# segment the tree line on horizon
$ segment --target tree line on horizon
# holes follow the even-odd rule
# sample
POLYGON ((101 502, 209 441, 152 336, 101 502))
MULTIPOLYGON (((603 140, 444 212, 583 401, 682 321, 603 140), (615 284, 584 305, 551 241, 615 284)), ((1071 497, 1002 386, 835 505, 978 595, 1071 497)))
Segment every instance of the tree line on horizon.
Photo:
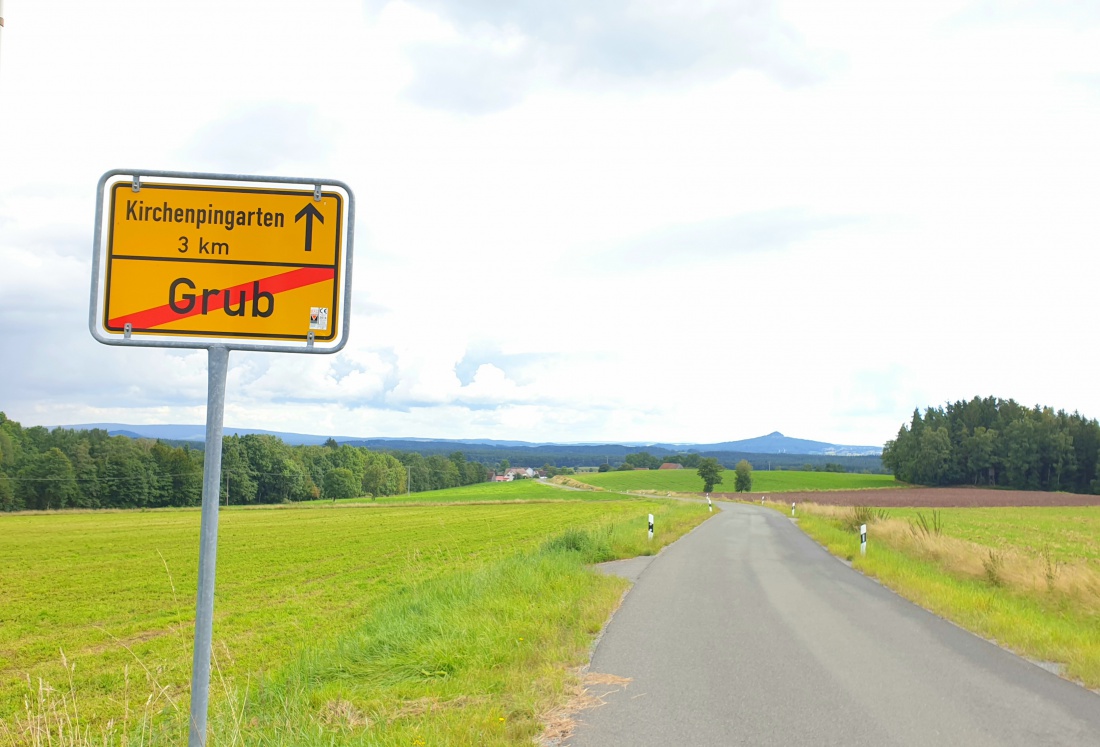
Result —
MULTIPOLYGON (((172 445, 157 440, 112 436, 102 429, 78 430, 37 426, 24 428, 0 411, 0 511, 76 508, 145 508, 200 505, 202 496, 204 451, 187 445, 172 445)), ((491 472, 484 464, 467 460, 461 452, 426 456, 413 452, 382 453, 329 440, 324 446, 290 446, 274 435, 225 436, 222 446, 221 502, 238 505, 390 495, 447 488, 487 481, 491 472)))
MULTIPOLYGON (((628 471, 642 469, 656 470, 666 463, 678 464, 685 469, 696 469, 708 459, 717 463, 724 469, 735 469, 743 463, 748 464, 752 469, 752 462, 743 455, 736 454, 736 461, 728 458, 710 457, 698 452, 678 453, 662 456, 651 455, 647 450, 627 454, 618 466, 614 467, 608 462, 598 465, 598 471, 628 471)), ((809 455, 782 455, 759 454, 753 455, 757 462, 767 465, 769 472, 773 466, 772 462, 776 456, 794 457, 774 464, 775 471, 794 470, 810 472, 834 472, 838 473, 857 472, 872 472, 857 466, 827 461, 807 462, 799 460, 809 455)))
POLYGON ((632 469, 670 461, 680 463, 687 469, 693 469, 699 458, 714 457, 728 469, 733 469, 739 460, 748 459, 758 470, 792 470, 867 473, 885 473, 880 457, 876 455, 854 456, 786 453, 772 454, 742 452, 676 451, 659 446, 627 446, 619 444, 546 444, 534 446, 510 446, 479 443, 458 443, 451 441, 423 441, 383 439, 342 441, 341 443, 389 452, 414 451, 424 455, 435 454, 447 455, 460 447, 467 458, 490 465, 505 461, 515 466, 537 467, 548 464, 558 468, 581 468, 606 464, 610 470, 624 469, 623 464, 629 464, 632 469))
POLYGON ((1100 424, 1075 412, 1070 414, 1047 407, 1024 407, 1012 399, 977 398, 926 409, 923 415, 915 409, 910 423, 902 425, 897 438, 886 442, 882 457, 883 464, 899 481, 932 486, 968 484, 1029 490, 1060 491, 1078 493, 1100 493, 1100 424))

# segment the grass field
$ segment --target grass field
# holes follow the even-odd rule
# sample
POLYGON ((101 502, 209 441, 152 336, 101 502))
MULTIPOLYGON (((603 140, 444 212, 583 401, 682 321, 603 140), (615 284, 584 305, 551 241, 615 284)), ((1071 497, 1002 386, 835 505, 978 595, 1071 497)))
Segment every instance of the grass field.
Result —
MULTIPOLYGON (((834 554, 852 561, 854 567, 878 579, 902 595, 968 629, 1032 659, 1057 664, 1065 675, 1100 690, 1100 507, 968 508, 940 509, 890 509, 885 516, 856 518, 855 509, 802 503, 799 512, 799 525, 834 554), (863 520, 868 524, 868 548, 865 557, 859 554, 858 524, 863 520)), ((786 513, 787 505, 771 504, 786 513)))
MULTIPOLYGON (((1085 507, 962 508, 938 508, 938 515, 942 517, 944 534, 991 548, 1010 548, 1031 557, 1041 559, 1048 556, 1057 563, 1072 563, 1084 560, 1094 563, 1100 572, 1100 507, 1085 507)), ((916 519, 918 512, 930 519, 932 511, 925 509, 898 508, 889 510, 890 517, 908 522, 916 519)))
MULTIPOLYGON (((828 490, 842 490, 904 487, 890 475, 790 471, 753 471, 752 493, 771 493, 828 490)), ((703 482, 694 469, 677 470, 616 471, 601 473, 586 473, 575 475, 575 480, 614 491, 644 491, 697 493, 702 492, 703 482)), ((735 473, 727 469, 723 474, 723 482, 715 486, 715 492, 734 492, 735 473)))
POLYGON ((483 483, 448 489, 376 498, 378 504, 394 504, 407 505, 449 503, 467 503, 513 501, 575 501, 582 497, 586 500, 617 500, 624 496, 602 496, 596 492, 580 496, 574 491, 563 490, 538 480, 517 480, 512 482, 490 483, 483 483))
MULTIPOLYGON (((584 661, 588 643, 613 606, 623 585, 584 570, 581 555, 590 560, 652 552, 708 516, 701 506, 646 500, 580 500, 589 497, 527 482, 437 493, 434 501, 510 501, 489 505, 393 505, 315 504, 282 508, 222 510, 216 588, 211 722, 220 744, 313 743, 305 734, 290 735, 280 714, 299 712, 302 728, 317 729, 318 744, 328 744, 333 733, 370 733, 367 744, 410 744, 420 729, 437 730, 436 744, 463 744, 475 722, 505 705, 511 714, 473 742, 499 744, 537 728, 538 711, 561 692, 566 669, 584 661), (520 670, 525 688, 538 690, 523 706, 510 682, 488 688, 500 696, 450 709, 408 704, 411 699, 452 700, 464 651, 484 636, 468 627, 490 630, 510 617, 522 628, 539 633, 510 637, 554 642, 531 660, 538 671, 520 670), (454 650, 450 659, 428 656, 412 688, 407 677, 374 673, 361 682, 351 673, 384 666, 400 647, 396 630, 416 631, 411 640, 454 650), (585 554, 545 552, 547 539, 573 527, 596 540, 585 554), (661 530, 652 545, 645 540, 646 513, 655 513, 661 530), (513 594, 485 594, 485 589, 513 584, 513 594), (364 635, 375 642, 369 654, 356 647, 364 635), (398 619, 420 604, 414 620, 398 619), (569 615, 549 608, 567 603, 569 615), (245 712, 253 728, 241 728, 245 712)), ((198 510, 157 511, 0 516, 0 743, 34 743, 31 736, 61 729, 86 734, 77 744, 121 744, 155 726, 158 745, 185 742, 200 518, 198 510)))

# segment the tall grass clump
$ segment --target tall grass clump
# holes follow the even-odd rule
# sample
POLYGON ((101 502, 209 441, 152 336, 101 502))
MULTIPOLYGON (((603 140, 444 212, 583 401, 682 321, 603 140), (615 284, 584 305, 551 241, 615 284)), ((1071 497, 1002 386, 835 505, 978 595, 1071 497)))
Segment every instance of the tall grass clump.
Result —
POLYGON ((915 535, 925 539, 942 536, 944 527, 941 513, 934 508, 931 513, 931 518, 926 517, 923 513, 918 511, 914 519, 910 520, 910 531, 915 535))
POLYGON ((597 529, 569 528, 544 542, 540 550, 545 553, 564 552, 577 553, 585 563, 597 563, 610 560, 616 557, 612 544, 614 528, 611 524, 597 529))
POLYGON ((1000 587, 1005 585, 1004 572, 1004 558, 1002 553, 995 549, 989 549, 986 557, 982 558, 982 563, 986 580, 991 586, 1000 587))
POLYGON ((60 663, 66 674, 66 685, 59 688, 41 678, 34 681, 28 673, 24 680, 26 689, 21 710, 7 719, 0 719, 0 744, 60 747, 106 747, 156 744, 153 740, 153 723, 158 716, 165 713, 180 714, 180 708, 176 697, 157 681, 147 669, 144 683, 131 681, 129 665, 123 669, 124 686, 121 696, 123 711, 120 719, 97 723, 90 721, 82 711, 82 701, 72 678, 78 666, 60 650, 60 663))
POLYGON ((857 533, 862 525, 869 525, 881 520, 889 519, 889 512, 885 509, 866 506, 854 506, 849 512, 844 523, 845 528, 849 531, 857 533))

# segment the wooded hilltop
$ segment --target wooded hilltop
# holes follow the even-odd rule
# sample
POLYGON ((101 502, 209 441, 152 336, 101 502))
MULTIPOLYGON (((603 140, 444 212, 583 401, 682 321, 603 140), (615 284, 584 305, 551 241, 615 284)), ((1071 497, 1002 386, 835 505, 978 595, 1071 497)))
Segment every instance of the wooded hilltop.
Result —
POLYGON ((901 481, 931 486, 971 484, 1029 490, 1100 493, 1100 424, 1075 412, 1070 414, 1047 407, 1026 408, 1012 400, 976 397, 968 402, 960 401, 941 407, 928 407, 923 415, 915 409, 910 424, 901 426, 897 438, 885 444, 881 462, 901 481))

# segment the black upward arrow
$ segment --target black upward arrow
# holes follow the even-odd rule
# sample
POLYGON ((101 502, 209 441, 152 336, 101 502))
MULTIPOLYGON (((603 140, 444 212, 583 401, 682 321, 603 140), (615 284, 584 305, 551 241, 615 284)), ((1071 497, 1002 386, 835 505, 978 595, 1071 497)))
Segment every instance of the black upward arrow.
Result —
POLYGON ((312 231, 312 227, 313 219, 315 218, 322 223, 324 222, 323 216, 311 203, 307 203, 307 205, 298 212, 295 217, 295 222, 297 222, 305 216, 305 251, 311 251, 312 231))

